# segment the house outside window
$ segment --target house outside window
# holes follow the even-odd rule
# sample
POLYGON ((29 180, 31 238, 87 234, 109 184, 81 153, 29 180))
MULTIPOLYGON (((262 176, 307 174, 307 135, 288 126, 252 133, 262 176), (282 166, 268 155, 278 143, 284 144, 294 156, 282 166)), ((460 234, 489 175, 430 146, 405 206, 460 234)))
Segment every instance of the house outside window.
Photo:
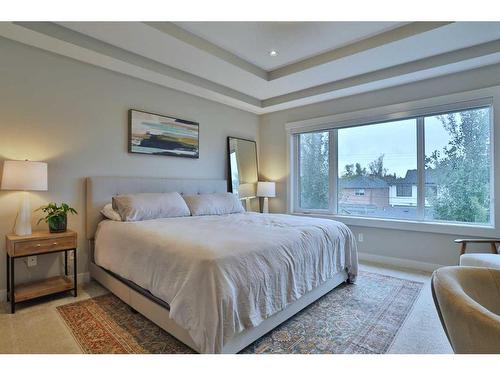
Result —
POLYGON ((300 199, 294 200, 293 212, 319 211, 340 215, 470 224, 492 225, 493 180, 491 140, 492 133, 491 104, 481 106, 458 108, 452 111, 440 112, 431 110, 413 117, 386 121, 335 127, 315 132, 296 133, 293 137, 299 157, 300 173, 296 182, 299 187, 300 199))

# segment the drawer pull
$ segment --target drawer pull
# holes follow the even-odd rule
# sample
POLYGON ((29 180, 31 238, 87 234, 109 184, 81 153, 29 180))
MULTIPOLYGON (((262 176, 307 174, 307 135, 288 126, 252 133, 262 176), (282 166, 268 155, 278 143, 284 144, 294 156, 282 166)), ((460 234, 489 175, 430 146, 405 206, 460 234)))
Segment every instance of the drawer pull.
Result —
POLYGON ((37 244, 36 247, 41 247, 41 244, 37 244))
POLYGON ((59 243, 55 242, 54 241, 53 245, 57 245, 59 243))

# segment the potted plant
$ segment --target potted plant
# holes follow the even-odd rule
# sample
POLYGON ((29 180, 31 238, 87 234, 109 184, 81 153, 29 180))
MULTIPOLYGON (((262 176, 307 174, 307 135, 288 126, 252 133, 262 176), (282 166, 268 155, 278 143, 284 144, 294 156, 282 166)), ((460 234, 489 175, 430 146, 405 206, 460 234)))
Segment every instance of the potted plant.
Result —
POLYGON ((47 215, 38 221, 38 225, 41 221, 45 221, 49 226, 49 231, 52 233, 65 232, 67 229, 67 217, 68 213, 77 214, 76 210, 65 203, 63 203, 59 206, 55 203, 52 202, 47 205, 39 208, 35 211, 41 210, 47 215))

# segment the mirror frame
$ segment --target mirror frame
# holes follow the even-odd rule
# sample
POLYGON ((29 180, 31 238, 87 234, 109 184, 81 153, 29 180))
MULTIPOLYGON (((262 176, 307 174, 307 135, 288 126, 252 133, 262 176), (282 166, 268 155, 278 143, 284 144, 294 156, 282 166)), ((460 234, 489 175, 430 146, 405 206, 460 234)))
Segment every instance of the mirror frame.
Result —
POLYGON ((250 142, 254 143, 255 147, 256 168, 257 170, 257 180, 259 180, 259 169, 257 151, 257 144, 255 140, 252 140, 243 138, 228 136, 227 139, 227 157, 228 177, 227 182, 228 188, 228 192, 229 192, 233 193, 231 176, 232 176, 231 170, 230 153, 230 143, 232 139, 250 142))

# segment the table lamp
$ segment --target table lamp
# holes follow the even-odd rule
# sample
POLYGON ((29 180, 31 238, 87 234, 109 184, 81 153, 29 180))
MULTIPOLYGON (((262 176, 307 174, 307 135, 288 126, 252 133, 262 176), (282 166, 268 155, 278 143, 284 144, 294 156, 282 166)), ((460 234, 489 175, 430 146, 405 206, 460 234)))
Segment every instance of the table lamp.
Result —
POLYGON ((262 212, 265 213, 269 213, 268 202, 268 198, 270 197, 274 197, 276 196, 275 191, 275 182, 258 182, 257 187, 257 196, 262 197, 264 197, 263 208, 262 212))
POLYGON ((22 195, 20 207, 16 220, 15 229, 15 234, 20 236, 31 235, 32 231, 31 226, 31 209, 28 191, 47 191, 47 163, 42 162, 11 160, 4 161, 2 179, 0 188, 3 190, 18 190, 22 191, 22 195))
POLYGON ((246 211, 250 211, 250 199, 256 197, 255 184, 256 183, 244 183, 239 185, 238 190, 238 195, 240 199, 244 199, 245 201, 245 207, 246 211))

